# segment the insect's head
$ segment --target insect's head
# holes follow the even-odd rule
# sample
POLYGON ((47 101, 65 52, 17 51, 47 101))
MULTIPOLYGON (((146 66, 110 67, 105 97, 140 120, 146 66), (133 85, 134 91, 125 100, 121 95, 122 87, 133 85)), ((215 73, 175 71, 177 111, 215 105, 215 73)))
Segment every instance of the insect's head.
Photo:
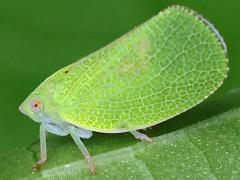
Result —
POLYGON ((29 96, 19 107, 19 110, 24 114, 28 116, 34 120, 34 121, 38 122, 42 122, 44 117, 44 105, 43 101, 40 97, 36 96, 37 97, 33 97, 29 96))

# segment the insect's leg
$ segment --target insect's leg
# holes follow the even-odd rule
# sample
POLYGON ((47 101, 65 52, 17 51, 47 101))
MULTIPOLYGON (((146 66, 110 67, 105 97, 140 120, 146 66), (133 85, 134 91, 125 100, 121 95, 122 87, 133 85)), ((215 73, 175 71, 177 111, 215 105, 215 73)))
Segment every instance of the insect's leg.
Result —
POLYGON ((76 129, 75 128, 70 126, 69 129, 70 132, 69 132, 71 136, 84 156, 88 163, 89 168, 92 174, 94 175, 96 174, 96 170, 94 165, 93 162, 92 158, 88 151, 81 140, 78 135, 80 134, 76 133, 76 129))
POLYGON ((146 141, 152 143, 153 143, 153 139, 144 134, 137 131, 130 131, 130 132, 135 138, 146 141))
POLYGON ((67 136, 69 134, 66 130, 62 129, 59 125, 55 124, 45 123, 45 127, 46 131, 51 133, 54 134, 61 136, 67 136))
POLYGON ((72 130, 73 128, 75 132, 78 137, 81 138, 87 139, 91 138, 93 134, 92 131, 87 130, 82 128, 71 126, 72 130))
POLYGON ((41 123, 40 128, 40 147, 41 159, 38 161, 36 163, 33 167, 32 170, 35 171, 39 169, 47 160, 47 154, 46 139, 46 132, 47 134, 46 130, 45 125, 44 123, 41 123))

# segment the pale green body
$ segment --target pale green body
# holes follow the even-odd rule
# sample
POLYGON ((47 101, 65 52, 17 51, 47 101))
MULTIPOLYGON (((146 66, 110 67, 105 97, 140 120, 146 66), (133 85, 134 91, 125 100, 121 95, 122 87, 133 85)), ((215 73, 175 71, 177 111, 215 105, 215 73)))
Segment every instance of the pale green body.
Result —
POLYGON ((109 133, 123 132, 145 128, 159 123, 177 115, 187 110, 201 102, 211 94, 222 84, 224 79, 227 75, 228 67, 228 60, 226 56, 225 44, 217 32, 208 22, 191 10, 181 7, 176 6, 167 9, 107 46, 93 53, 71 65, 60 70, 47 79, 31 94, 29 98, 38 97, 43 101, 45 113, 57 124, 59 120, 63 121, 88 130, 109 133))
POLYGON ((87 161, 91 174, 96 174, 96 170, 90 154, 80 138, 90 138, 93 131, 111 133, 129 132, 136 138, 152 143, 154 141, 146 135, 139 132, 137 130, 155 125, 187 110, 201 102, 214 92, 223 82, 228 70, 228 61, 225 43, 215 28, 206 20, 191 10, 178 6, 173 6, 165 10, 109 45, 67 67, 60 70, 45 80, 20 106, 20 111, 40 123, 40 141, 41 157, 32 168, 35 170, 42 166, 47 160, 46 133, 50 132, 61 136, 71 135, 77 145, 87 161))

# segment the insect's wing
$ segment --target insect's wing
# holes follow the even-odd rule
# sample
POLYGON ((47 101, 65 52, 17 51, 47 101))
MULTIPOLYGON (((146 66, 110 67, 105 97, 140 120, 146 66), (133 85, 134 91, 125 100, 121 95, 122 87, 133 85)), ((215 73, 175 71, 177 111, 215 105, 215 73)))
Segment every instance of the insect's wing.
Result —
POLYGON ((225 44, 216 30, 205 20, 201 16, 189 9, 176 6, 167 9, 157 15, 135 29, 109 45, 86 57, 75 64, 73 69, 68 74, 65 83, 60 84, 61 93, 56 95, 59 102, 64 105, 60 111, 61 116, 67 121, 74 124, 88 129, 107 132, 113 132, 122 131, 122 128, 131 129, 137 129, 150 126, 159 123, 187 110, 201 102, 216 90, 222 83, 227 74, 228 69, 225 44))

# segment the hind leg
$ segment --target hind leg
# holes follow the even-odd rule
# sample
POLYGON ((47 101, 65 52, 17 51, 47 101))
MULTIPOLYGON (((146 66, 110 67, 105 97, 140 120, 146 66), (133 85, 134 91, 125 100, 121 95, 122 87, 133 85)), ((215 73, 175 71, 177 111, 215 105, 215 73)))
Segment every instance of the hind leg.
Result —
POLYGON ((145 141, 150 142, 148 143, 153 143, 153 139, 144 134, 137 131, 130 131, 130 132, 135 138, 145 141))

